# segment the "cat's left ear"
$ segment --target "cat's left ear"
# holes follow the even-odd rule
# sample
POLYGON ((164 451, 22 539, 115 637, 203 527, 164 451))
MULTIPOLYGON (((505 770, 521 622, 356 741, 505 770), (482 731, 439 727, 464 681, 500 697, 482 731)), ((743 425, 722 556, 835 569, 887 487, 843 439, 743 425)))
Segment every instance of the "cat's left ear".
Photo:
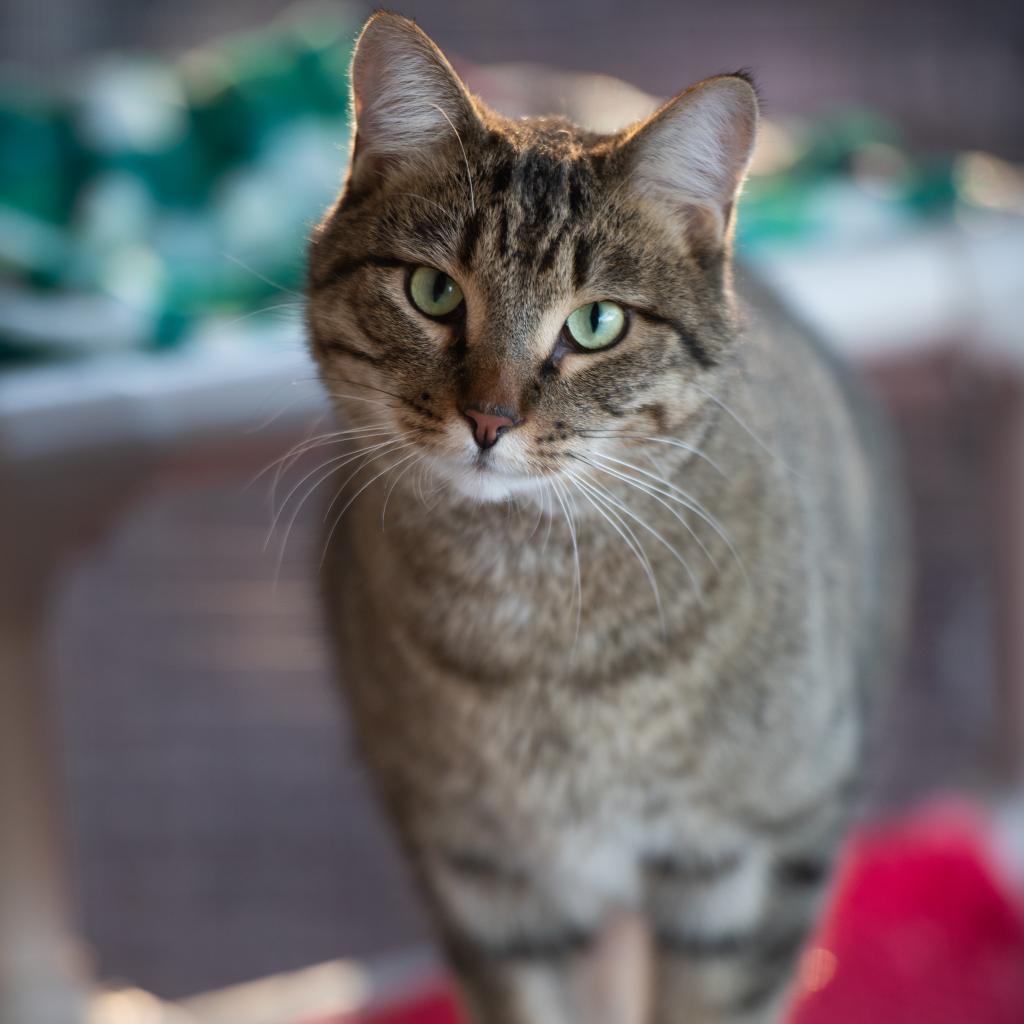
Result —
POLYGON ((742 75, 725 75, 705 80, 669 101, 623 143, 634 188, 678 212, 687 233, 701 246, 725 246, 731 230, 736 199, 753 153, 758 117, 758 97, 750 80, 742 75))
POLYGON ((355 134, 352 174, 356 177, 385 173, 390 166, 417 160, 451 137, 473 129, 479 122, 471 96, 443 54, 424 32, 406 17, 379 11, 368 20, 356 43, 351 72, 355 134))

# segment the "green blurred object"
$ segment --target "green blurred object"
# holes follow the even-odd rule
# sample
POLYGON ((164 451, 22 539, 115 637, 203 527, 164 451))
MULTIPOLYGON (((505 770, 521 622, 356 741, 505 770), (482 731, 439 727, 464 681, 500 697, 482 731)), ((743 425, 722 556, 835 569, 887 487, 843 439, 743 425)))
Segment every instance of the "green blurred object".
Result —
POLYGON ((23 213, 55 225, 65 224, 70 217, 73 197, 72 175, 81 171, 82 154, 76 149, 67 108, 54 98, 12 90, 0 97, 0 195, 4 203, 23 213))
POLYGON ((261 30, 186 54, 174 63, 135 56, 111 56, 96 62, 83 76, 49 93, 8 88, 0 93, 0 288, 7 298, 0 306, 0 359, 94 350, 98 339, 110 337, 101 347, 166 347, 183 343, 213 322, 232 320, 302 287, 304 236, 337 191, 348 130, 348 66, 353 38, 361 19, 344 11, 308 8, 261 30), (88 296, 100 300, 89 305, 96 329, 84 333, 54 298, 88 296), (31 329, 35 307, 48 332, 31 329))
MULTIPOLYGON (((338 190, 349 128, 348 64, 360 17, 335 7, 302 9, 267 28, 190 52, 173 62, 128 54, 104 58, 64 87, 47 93, 7 87, 0 101, 0 358, 82 353, 121 348, 162 348, 210 338, 243 323, 249 339, 276 317, 298 314, 302 301, 303 255, 307 233, 338 190)), ((847 111, 800 130, 784 161, 750 179, 739 220, 739 250, 750 253, 823 240, 882 237, 920 218, 947 214, 957 201, 951 160, 914 161, 893 126, 869 111, 847 111)))
POLYGON ((792 160, 779 172, 751 177, 746 186, 738 228, 739 245, 747 251, 820 239, 841 237, 848 240, 857 233, 876 239, 923 218, 948 215, 957 202, 952 159, 914 158, 905 146, 895 126, 872 112, 853 110, 837 113, 810 127, 792 160))

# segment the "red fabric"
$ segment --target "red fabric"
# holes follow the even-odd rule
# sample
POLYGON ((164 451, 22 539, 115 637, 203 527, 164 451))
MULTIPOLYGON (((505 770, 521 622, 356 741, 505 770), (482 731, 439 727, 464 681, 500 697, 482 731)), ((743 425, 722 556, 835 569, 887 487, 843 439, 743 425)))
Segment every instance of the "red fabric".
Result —
POLYGON ((947 806, 926 811, 907 822, 868 828, 852 841, 840 877, 833 909, 802 960, 802 980, 819 991, 805 992, 791 1019, 797 1024, 1024 1024, 1024 919, 1021 908, 998 879, 986 850, 984 823, 964 808, 947 806))
POLYGON ((426 993, 402 1006, 370 1015, 360 1020, 359 1024, 400 1024, 461 1024, 461 1018, 452 999, 443 987, 439 986, 436 991, 426 993))
MULTIPOLYGON (((1024 1024, 1024 914, 999 881, 986 852, 984 823, 963 807, 948 805, 927 810, 910 819, 866 828, 850 842, 840 873, 833 907, 801 960, 799 997, 789 1024, 1024 1024)), ((458 1015, 443 985, 406 1004, 347 1024, 460 1024, 458 1015)))

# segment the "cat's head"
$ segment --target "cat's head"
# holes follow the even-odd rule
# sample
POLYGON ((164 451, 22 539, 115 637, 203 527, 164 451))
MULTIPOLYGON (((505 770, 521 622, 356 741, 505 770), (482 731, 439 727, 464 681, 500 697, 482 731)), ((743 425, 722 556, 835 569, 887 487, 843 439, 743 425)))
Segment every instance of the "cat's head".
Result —
POLYGON ((381 466, 424 464, 464 494, 488 501, 535 489, 540 480, 571 471, 610 438, 670 432, 702 403, 701 379, 726 357, 734 336, 728 265, 735 200, 751 156, 757 120, 756 92, 742 74, 708 79, 671 100, 646 121, 612 136, 597 136, 555 118, 509 120, 493 113, 470 94, 439 50, 413 23, 394 14, 371 17, 358 42, 352 64, 355 134, 344 192, 316 231, 310 250, 309 321, 312 348, 328 390, 349 423, 367 427, 363 437, 380 444, 381 466))

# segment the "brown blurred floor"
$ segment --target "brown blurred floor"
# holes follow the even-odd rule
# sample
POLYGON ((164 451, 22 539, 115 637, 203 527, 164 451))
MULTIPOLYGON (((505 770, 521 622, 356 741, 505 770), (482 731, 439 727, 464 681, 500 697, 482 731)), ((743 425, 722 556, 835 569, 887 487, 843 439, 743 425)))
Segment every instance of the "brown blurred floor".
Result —
POLYGON ((294 529, 275 589, 275 554, 262 552, 269 520, 262 487, 243 492, 241 483, 159 495, 144 503, 102 547, 87 555, 64 594, 56 647, 77 893, 84 932, 98 953, 100 976, 124 978, 165 996, 186 993, 342 955, 364 955, 399 949, 422 940, 423 929, 346 741, 340 708, 329 683, 314 597, 314 571, 310 564, 312 512, 294 529))

